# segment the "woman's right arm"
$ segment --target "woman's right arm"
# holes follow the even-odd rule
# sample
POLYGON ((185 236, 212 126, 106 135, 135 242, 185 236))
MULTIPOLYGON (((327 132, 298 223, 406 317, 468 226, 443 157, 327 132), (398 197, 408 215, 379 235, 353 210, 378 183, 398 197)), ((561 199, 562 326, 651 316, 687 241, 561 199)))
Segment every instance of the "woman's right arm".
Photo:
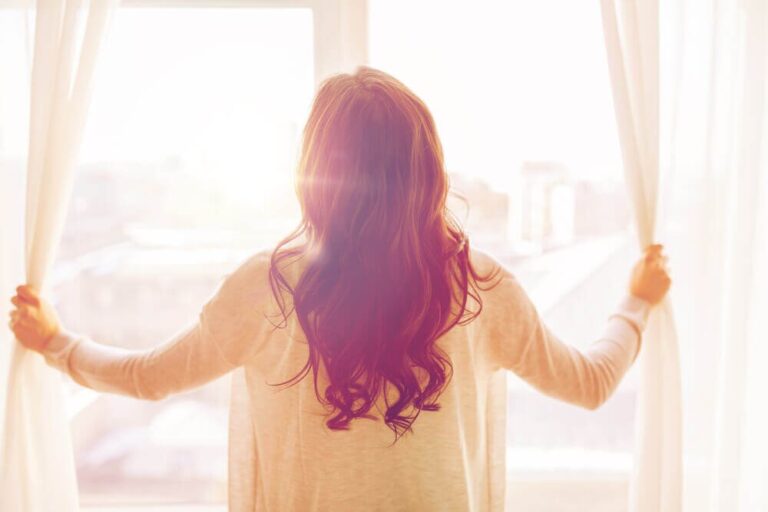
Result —
POLYGON ((492 359, 500 366, 513 371, 541 392, 558 399, 590 409, 596 409, 609 398, 636 358, 641 345, 642 335, 649 312, 653 305, 661 300, 669 287, 669 279, 665 267, 659 265, 660 249, 650 248, 648 253, 635 267, 629 291, 609 317, 600 336, 585 350, 580 350, 560 340, 544 323, 530 299, 514 276, 506 271, 495 292, 502 304, 495 309, 496 318, 492 318, 491 350, 492 359))
POLYGON ((98 343, 84 336, 62 328, 55 311, 49 302, 28 287, 19 287, 19 295, 11 299, 18 309, 12 317, 12 326, 19 341, 29 348, 41 352, 48 364, 68 374, 78 383, 96 390, 155 400, 202 385, 243 364, 257 352, 266 339, 272 325, 265 315, 264 306, 268 301, 269 290, 266 281, 267 260, 260 253, 246 261, 221 281, 216 291, 203 306, 196 321, 190 323, 169 339, 152 348, 140 350, 130 350, 98 343))
POLYGON ((41 353, 48 364, 66 373, 76 382, 97 391, 115 393, 148 400, 160 400, 170 395, 198 387, 227 373, 242 363, 228 359, 217 342, 206 339, 201 322, 195 322, 182 329, 175 335, 157 346, 142 350, 131 350, 99 343, 85 336, 63 329, 57 332, 41 353))

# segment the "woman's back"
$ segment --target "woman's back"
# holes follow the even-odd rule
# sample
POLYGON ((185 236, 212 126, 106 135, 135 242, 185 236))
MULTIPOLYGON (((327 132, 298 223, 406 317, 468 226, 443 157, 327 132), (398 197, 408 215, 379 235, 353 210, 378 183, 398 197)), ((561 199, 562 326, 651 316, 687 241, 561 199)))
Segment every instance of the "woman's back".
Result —
MULTIPOLYGON (((208 331, 218 332, 215 321, 250 303, 243 316, 263 318, 260 323, 249 323, 254 347, 240 374, 235 376, 233 394, 248 400, 233 401, 232 428, 239 434, 230 438, 230 497, 232 510, 360 510, 479 511, 503 509, 505 468, 506 383, 503 367, 513 369, 544 392, 589 408, 605 400, 635 356, 638 341, 635 331, 626 321, 613 320, 608 331, 614 341, 603 345, 588 357, 556 340, 544 327, 529 300, 512 275, 502 267, 501 282, 491 290, 482 291, 483 311, 467 325, 456 325, 436 342, 449 358, 453 368, 452 378, 439 397, 439 411, 421 411, 410 431, 394 442, 394 432, 383 423, 384 397, 377 398, 374 419, 355 419, 348 430, 330 430, 326 424, 329 410, 318 401, 312 378, 305 378, 290 387, 269 385, 290 380, 307 361, 308 344, 295 315, 289 315, 284 326, 275 328, 280 311, 268 290, 269 253, 258 253, 231 275, 204 311, 203 320, 211 319, 208 331)), ((486 254, 473 249, 472 260, 482 273, 499 265, 486 254)), ((286 275, 295 283, 303 266, 299 263, 286 268, 286 275)), ((321 392, 328 385, 327 378, 321 368, 317 384, 321 392)), ((629 306, 623 306, 625 314, 632 314, 629 306)))
MULTIPOLYGON (((230 419, 229 504, 232 511, 416 510, 421 511, 495 511, 504 509, 506 407, 504 369, 512 370, 542 393, 590 409, 606 401, 636 356, 650 303, 628 294, 609 318, 601 336, 584 352, 560 341, 543 324, 531 302, 512 274, 502 268, 498 285, 481 293, 483 311, 467 325, 456 325, 436 341, 453 365, 452 377, 437 399, 441 409, 421 411, 411 428, 393 444, 394 432, 380 419, 358 418, 350 422, 349 430, 333 430, 326 424, 329 412, 318 399, 312 378, 304 378, 288 388, 270 385, 295 374, 306 362, 308 347, 292 314, 283 328, 275 328, 278 308, 268 282, 269 256, 258 252, 226 277, 201 310, 198 320, 165 342, 149 350, 131 351, 103 345, 61 328, 40 350, 48 363, 68 373, 77 382, 92 389, 155 400, 196 387, 234 370, 230 419)), ((496 265, 492 258, 473 250, 470 257, 481 269, 496 265)), ((384 407, 379 396, 371 413, 380 415, 384 407)), ((320 367, 318 389, 327 384, 320 367)))

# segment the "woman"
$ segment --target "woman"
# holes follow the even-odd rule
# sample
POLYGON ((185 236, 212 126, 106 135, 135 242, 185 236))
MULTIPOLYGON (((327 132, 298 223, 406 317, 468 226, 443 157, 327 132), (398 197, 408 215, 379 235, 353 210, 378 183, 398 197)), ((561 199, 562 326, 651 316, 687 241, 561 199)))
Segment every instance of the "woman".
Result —
POLYGON ((235 412, 248 414, 247 428, 230 435, 231 453, 248 453, 230 461, 229 503, 232 510, 310 511, 324 510, 486 511, 504 509, 506 392, 502 369, 512 370, 545 394, 592 410, 609 397, 637 355, 648 310, 662 299, 670 285, 661 246, 650 246, 633 270, 628 291, 589 350, 582 352, 560 341, 544 324, 513 274, 486 253, 471 249, 466 238, 445 208, 448 186, 440 144, 432 117, 423 102, 400 82, 380 71, 360 67, 356 73, 331 77, 320 88, 306 126, 297 177, 297 193, 304 217, 298 229, 270 252, 257 252, 226 277, 201 311, 198 320, 162 345, 148 351, 127 351, 97 344, 62 327, 52 306, 33 289, 22 285, 12 300, 11 326, 19 341, 86 387, 153 400, 201 385, 240 367, 244 369, 248 396, 235 412))

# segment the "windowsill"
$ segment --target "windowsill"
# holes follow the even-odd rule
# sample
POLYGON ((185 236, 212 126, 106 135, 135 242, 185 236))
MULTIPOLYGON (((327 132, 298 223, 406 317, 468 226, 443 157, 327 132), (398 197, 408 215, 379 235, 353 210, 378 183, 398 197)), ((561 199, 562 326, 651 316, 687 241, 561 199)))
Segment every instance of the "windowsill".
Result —
MULTIPOLYGON (((608 474, 555 472, 523 473, 508 475, 507 486, 507 509, 520 510, 557 510, 561 512, 576 512, 587 509, 597 512, 606 512, 627 511, 628 478, 627 474, 608 474)), ((192 504, 135 504, 133 505, 94 505, 81 507, 82 512, 226 512, 227 508, 225 504, 196 505, 192 504)))
POLYGON ((175 504, 159 504, 155 505, 145 504, 140 505, 103 505, 81 506, 81 512, 226 512, 227 508, 225 504, 213 505, 175 504))

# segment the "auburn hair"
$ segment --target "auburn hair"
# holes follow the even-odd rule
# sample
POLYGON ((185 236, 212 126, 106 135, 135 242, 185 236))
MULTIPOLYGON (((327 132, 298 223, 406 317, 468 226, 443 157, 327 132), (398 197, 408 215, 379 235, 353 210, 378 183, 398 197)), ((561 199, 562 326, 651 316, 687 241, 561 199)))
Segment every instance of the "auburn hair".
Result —
POLYGON ((422 100, 392 76, 370 67, 359 67, 354 74, 338 74, 324 81, 316 95, 304 131, 295 187, 303 215, 299 226, 276 246, 271 256, 269 282, 283 317, 278 327, 285 326, 294 310, 308 342, 309 355, 306 364, 293 378, 275 385, 293 385, 312 372, 317 399, 329 409, 328 428, 346 430, 355 418, 377 418, 370 413, 378 397, 384 396, 383 421, 394 431, 395 441, 410 428, 421 411, 438 411, 438 398, 451 378, 453 368, 448 356, 435 342, 455 325, 468 323, 481 312, 480 283, 493 280, 498 271, 480 276, 470 261, 470 247, 465 233, 445 205, 449 189, 442 148, 431 114, 422 100), (282 270, 298 258, 308 259, 296 285, 291 285, 282 270), (329 383, 322 393, 318 386, 318 372, 322 364, 329 383), (292 298, 287 306, 284 291, 292 298))

